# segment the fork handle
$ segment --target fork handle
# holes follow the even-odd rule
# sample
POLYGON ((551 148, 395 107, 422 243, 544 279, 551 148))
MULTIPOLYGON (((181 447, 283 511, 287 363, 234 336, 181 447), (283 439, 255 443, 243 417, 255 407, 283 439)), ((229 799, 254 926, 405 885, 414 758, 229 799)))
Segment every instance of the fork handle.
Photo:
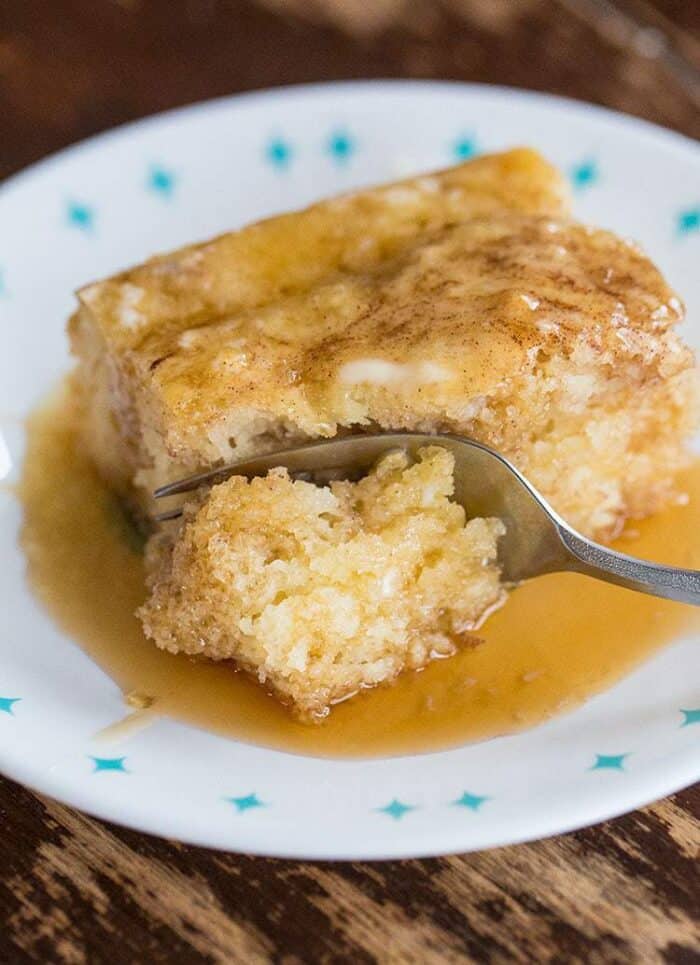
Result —
POLYGON ((700 571, 656 564, 616 552, 583 537, 563 526, 559 526, 559 535, 569 554, 567 569, 610 582, 634 590, 700 607, 700 571))

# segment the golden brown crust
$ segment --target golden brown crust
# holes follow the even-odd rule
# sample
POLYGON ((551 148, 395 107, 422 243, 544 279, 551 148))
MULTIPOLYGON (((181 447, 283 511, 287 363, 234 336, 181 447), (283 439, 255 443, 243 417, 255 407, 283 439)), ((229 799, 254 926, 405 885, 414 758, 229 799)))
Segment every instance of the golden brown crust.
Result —
POLYGON ((530 369, 538 351, 568 356, 583 339, 611 366, 636 358, 656 374, 662 365, 675 371, 687 364, 688 355, 664 343, 664 333, 681 315, 680 304, 651 263, 637 250, 609 234, 559 220, 510 214, 458 225, 419 242, 367 273, 342 273, 310 290, 184 333, 151 336, 143 347, 151 369, 151 354, 160 362, 151 373, 151 389, 168 415, 170 429, 180 426, 183 433, 209 433, 234 409, 260 410, 295 426, 308 435, 329 435, 340 425, 371 420, 384 425, 407 425, 406 408, 411 422, 441 413, 454 422, 465 400, 494 393, 508 378, 530 369))
POLYGON ((519 149, 474 160, 441 172, 325 200, 305 210, 274 217, 198 245, 161 255, 114 277, 82 288, 78 297, 116 351, 136 350, 150 334, 174 333, 269 302, 284 295, 306 290, 337 270, 362 270, 390 257, 421 234, 429 234, 448 225, 501 210, 559 216, 568 210, 568 191, 559 173, 533 150, 519 149))
POLYGON ((80 292, 81 305, 73 330, 73 344, 83 360, 88 395, 112 398, 108 423, 98 412, 88 441, 104 473, 125 489, 124 478, 131 478, 145 507, 148 489, 189 472, 310 437, 328 436, 364 425, 464 433, 500 449, 538 484, 560 512, 593 535, 612 533, 630 512, 647 512, 671 491, 670 476, 683 462, 683 441, 696 422, 691 354, 672 329, 682 315, 681 303, 640 249, 604 231, 584 227, 569 220, 566 191, 558 173, 532 151, 520 150, 478 159, 448 171, 331 200, 159 258, 80 292))

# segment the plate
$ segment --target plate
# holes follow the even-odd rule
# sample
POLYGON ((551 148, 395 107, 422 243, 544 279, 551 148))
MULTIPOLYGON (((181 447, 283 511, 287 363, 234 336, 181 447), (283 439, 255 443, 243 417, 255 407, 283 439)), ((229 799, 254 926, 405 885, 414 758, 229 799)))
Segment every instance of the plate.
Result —
MULTIPOLYGON (((700 152, 696 144, 651 125, 579 103, 506 89, 441 83, 375 82, 301 87, 228 98, 179 110, 107 133, 44 161, 6 183, 0 191, 0 319, 4 346, 0 362, 0 420, 17 473, 23 446, 22 419, 70 366, 64 329, 76 287, 150 255, 343 190, 449 164, 472 154, 526 143, 539 149, 571 177, 579 219, 609 227, 640 241, 688 301, 687 338, 698 346, 700 335, 700 152)), ((115 684, 54 625, 27 590, 17 536, 22 513, 6 488, 0 495, 0 605, 5 620, 0 646, 0 767, 7 776, 100 817, 148 832, 216 848, 275 856, 330 859, 426 856, 472 850, 545 836, 602 820, 659 798, 700 778, 700 640, 682 639, 582 709, 524 733, 440 753, 378 760, 324 760, 248 746, 164 719, 132 737, 111 756, 91 736, 124 712, 115 684)))

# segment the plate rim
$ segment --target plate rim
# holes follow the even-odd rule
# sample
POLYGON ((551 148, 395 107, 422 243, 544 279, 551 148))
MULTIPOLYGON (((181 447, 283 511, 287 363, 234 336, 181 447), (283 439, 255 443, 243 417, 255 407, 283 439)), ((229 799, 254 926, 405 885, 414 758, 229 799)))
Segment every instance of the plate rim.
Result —
MULTIPOLYGON (((680 790, 700 778, 700 757, 686 748, 668 757, 679 757, 671 777, 663 766, 627 774, 625 786, 617 789, 616 796, 604 794, 599 807, 569 802, 563 820, 555 821, 540 808, 521 830, 509 834, 503 821, 499 833, 486 834, 481 841, 478 827, 466 825, 463 831, 452 826, 421 838, 402 832, 394 842, 389 834, 372 836, 369 840, 381 846, 362 850, 287 847, 251 844, 249 830, 232 822, 224 835, 219 828, 210 828, 208 833, 164 829, 147 810, 140 818, 135 807, 124 808, 122 802, 111 808, 109 799, 98 805, 94 796, 84 795, 76 779, 43 772, 41 786, 35 784, 31 766, 24 771, 21 761, 13 760, 9 769, 1 749, 2 771, 7 777, 44 796, 110 823, 156 836, 176 836, 178 840, 201 847, 279 858, 316 861, 404 859, 463 853, 547 838, 614 818, 680 790), (452 840, 449 845, 434 843, 443 837, 452 840)), ((109 142, 184 119, 193 114, 250 103, 349 93, 375 92, 378 87, 406 93, 464 92, 489 100, 511 99, 599 119, 653 141, 656 146, 700 161, 700 142, 644 119, 584 101, 543 92, 498 85, 436 80, 373 79, 287 85, 205 99, 128 121, 88 137, 44 157, 0 182, 0 201, 11 192, 29 187, 33 178, 40 177, 54 165, 67 163, 94 147, 104 148, 109 142)))
MULTIPOLYGON (((409 860, 473 853, 548 839, 592 827, 651 805, 694 784, 700 777, 700 771, 687 753, 678 752, 677 756, 688 759, 687 773, 682 778, 676 771, 670 783, 658 779, 651 792, 648 770, 637 774, 627 773, 626 789, 635 791, 619 798, 616 804, 603 803, 593 810, 585 804, 568 807, 566 820, 551 823, 546 812, 540 809, 535 820, 530 819, 525 828, 517 832, 485 835, 482 841, 465 825, 465 831, 451 829, 421 838, 401 835, 394 843, 385 836, 381 846, 365 850, 319 847, 298 847, 275 844, 271 847, 253 842, 232 821, 225 834, 192 833, 191 822, 180 819, 165 829, 149 817, 132 816, 131 810, 116 817, 109 807, 95 806, 93 797, 83 803, 80 793, 71 793, 78 786, 65 779, 72 791, 63 792, 60 781, 47 781, 43 788, 17 774, 11 775, 0 769, 4 776, 41 797, 47 797, 59 805, 73 808, 84 814, 128 830, 211 850, 262 857, 313 862, 409 860), (449 844, 436 843, 443 838, 451 840, 449 844), (181 824, 188 827, 184 830, 178 829, 181 824)), ((377 842, 379 835, 369 839, 377 842)))
POLYGON ((247 103, 265 99, 292 98, 301 94, 320 94, 337 91, 363 91, 379 86, 400 90, 464 91, 495 99, 506 96, 533 103, 547 104, 589 115, 634 129, 665 147, 686 151, 696 151, 700 160, 700 142, 680 132, 640 117, 577 98, 526 88, 518 88, 504 85, 452 80, 426 79, 376 78, 290 84, 264 88, 200 99, 187 104, 159 111, 107 128, 39 158, 0 181, 0 194, 20 186, 23 181, 43 172, 43 168, 74 157, 98 143, 106 143, 131 131, 174 121, 204 109, 222 109, 233 103, 247 103))

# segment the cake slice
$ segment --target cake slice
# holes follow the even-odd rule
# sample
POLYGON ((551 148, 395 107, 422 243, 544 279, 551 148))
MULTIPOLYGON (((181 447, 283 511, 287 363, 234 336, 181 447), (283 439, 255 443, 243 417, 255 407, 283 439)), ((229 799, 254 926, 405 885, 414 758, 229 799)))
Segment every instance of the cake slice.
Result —
MULTIPOLYGON (((313 346, 316 317, 294 322, 288 309, 298 314, 305 299, 337 299, 337 329, 350 320, 348 304, 341 313, 344 285, 382 271, 399 254, 465 220, 507 211, 545 216, 562 214, 566 207, 567 190, 555 170, 531 150, 518 150, 472 161, 449 170, 324 201, 304 211, 274 217, 210 241, 157 257, 115 277, 83 287, 69 330, 85 404, 85 443, 107 480, 145 513, 151 510, 150 491, 176 474, 265 450, 282 438, 303 437, 292 410, 308 407, 299 356, 313 346), (196 398, 197 415, 181 393, 186 383, 196 398), (237 386, 234 397, 222 398, 223 386, 237 386), (252 379, 260 394, 243 390, 252 379), (279 390, 278 405, 269 403, 279 390)), ((333 432, 333 418, 319 412, 314 420, 321 435, 333 432)))
MULTIPOLYGON (((483 442, 507 455, 571 524, 594 538, 611 538, 629 518, 649 514, 674 497, 674 474, 688 462, 687 442, 698 422, 698 383, 692 355, 675 331, 683 305, 637 246, 571 220, 564 181, 549 164, 532 151, 518 150, 478 159, 450 170, 336 198, 159 258, 79 291, 80 306, 70 324, 86 445, 104 477, 144 520, 153 512, 153 488, 193 472, 312 439, 377 428, 459 433, 483 442)), ((394 452, 363 480, 320 487, 291 479, 281 470, 251 482, 234 477, 188 500, 182 519, 155 530, 147 546, 148 599, 139 612, 146 634, 166 650, 237 662, 305 718, 321 718, 336 701, 453 651, 504 597, 497 561, 500 521, 468 518, 452 500, 452 456, 431 446, 413 466, 394 452)))
POLYGON ((417 462, 410 466, 405 453, 391 452, 360 482, 334 482, 328 488, 290 479, 283 469, 250 481, 235 476, 189 502, 182 519, 165 527, 150 539, 146 556, 150 596, 139 612, 146 634, 164 649, 220 660, 235 660, 304 719, 324 717, 331 705, 367 687, 391 680, 403 670, 423 667, 432 658, 449 656, 457 646, 473 641, 470 632, 504 597, 496 561, 498 537, 505 531, 501 522, 493 519, 466 520, 464 509, 450 500, 453 490, 453 456, 441 447, 420 449, 417 462))
POLYGON ((697 422, 697 381, 691 355, 674 330, 683 306, 637 246, 571 221, 563 179, 533 151, 518 150, 475 160, 450 170, 334 199, 153 260, 113 278, 83 288, 71 331, 84 407, 85 443, 105 477, 145 517, 152 511, 151 489, 179 476, 299 442, 368 428, 449 431, 473 437, 505 453, 568 521, 587 534, 607 539, 630 517, 648 514, 673 497, 673 475, 687 461, 686 442, 697 422))

